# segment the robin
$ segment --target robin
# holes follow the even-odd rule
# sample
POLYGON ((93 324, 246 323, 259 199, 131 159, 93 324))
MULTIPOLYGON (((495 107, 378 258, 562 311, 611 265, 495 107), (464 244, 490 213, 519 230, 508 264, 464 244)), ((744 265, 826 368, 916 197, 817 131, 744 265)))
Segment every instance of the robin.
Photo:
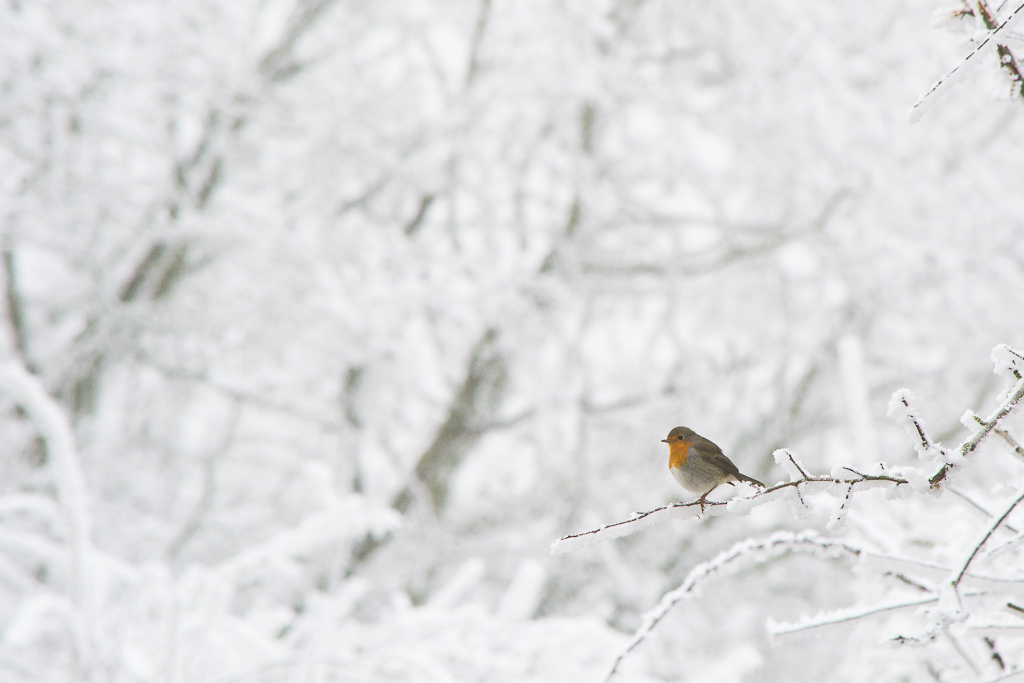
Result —
POLYGON ((662 441, 668 444, 670 449, 669 462, 670 471, 677 481, 690 492, 703 492, 697 501, 703 509, 706 498, 712 491, 722 484, 743 481, 765 488, 763 483, 740 472, 737 467, 722 451, 715 443, 697 434, 689 428, 680 426, 671 430, 667 438, 662 441))

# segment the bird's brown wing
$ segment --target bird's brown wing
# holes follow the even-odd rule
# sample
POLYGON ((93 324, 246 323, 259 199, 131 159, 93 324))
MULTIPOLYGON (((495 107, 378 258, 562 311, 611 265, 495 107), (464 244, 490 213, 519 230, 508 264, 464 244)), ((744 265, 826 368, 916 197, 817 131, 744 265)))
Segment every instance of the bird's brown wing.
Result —
POLYGON ((725 472, 739 479, 743 476, 736 465, 725 455, 717 444, 703 437, 698 437, 694 442, 691 448, 695 449, 703 458, 716 466, 725 472))

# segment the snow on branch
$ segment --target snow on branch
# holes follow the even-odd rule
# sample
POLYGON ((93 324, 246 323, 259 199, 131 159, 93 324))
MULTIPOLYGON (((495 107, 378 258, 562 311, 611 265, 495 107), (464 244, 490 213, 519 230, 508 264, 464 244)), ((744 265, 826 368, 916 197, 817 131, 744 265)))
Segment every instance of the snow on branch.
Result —
POLYGON ((914 409, 915 398, 910 389, 898 389, 892 396, 887 412, 888 416, 905 427, 915 442, 915 448, 921 461, 931 461, 939 458, 948 459, 949 454, 946 449, 934 443, 927 433, 923 422, 914 409))
MULTIPOLYGON (((679 502, 663 506, 644 512, 637 512, 629 519, 608 524, 597 529, 565 536, 552 543, 550 550, 553 555, 559 555, 604 541, 619 538, 639 531, 655 523, 669 519, 695 517, 701 514, 698 502, 686 503, 679 502)), ((708 501, 703 504, 708 514, 720 514, 725 503, 708 501)))
POLYGON ((25 410, 35 424, 45 444, 59 499, 70 531, 71 599, 77 610, 74 632, 79 656, 85 668, 91 665, 93 636, 92 632, 94 616, 93 596, 91 529, 86 486, 69 421, 59 404, 50 396, 37 378, 16 361, 10 361, 0 366, 0 389, 25 410))
POLYGON ((866 606, 859 606, 823 611, 810 617, 803 617, 796 622, 779 622, 769 619, 767 625, 769 636, 774 639, 817 629, 828 626, 841 624, 859 620, 867 617, 908 608, 920 606, 938 601, 938 595, 933 593, 923 596, 879 603, 866 606))
POLYGON ((992 535, 1003 523, 1009 515, 1024 499, 1024 487, 1017 494, 1014 500, 1009 504, 998 518, 993 519, 991 523, 983 530, 978 541, 972 547, 959 565, 959 570, 954 572, 951 576, 951 584, 955 590, 964 577, 968 568, 981 549, 992 535))
POLYGON ((1004 344, 1000 344, 993 348, 991 355, 991 359, 994 365, 994 373, 1002 377, 1006 380, 1008 385, 1020 380, 1024 377, 1024 354, 1016 351, 1004 344))
POLYGON ((779 449, 773 452, 774 461, 781 466, 789 475, 792 481, 796 481, 808 478, 808 474, 801 463, 796 459, 792 452, 787 449, 779 449))
POLYGON ((801 476, 788 482, 782 482, 747 496, 738 496, 729 501, 712 501, 669 504, 646 512, 635 512, 633 517, 595 529, 562 537, 550 545, 552 554, 557 555, 604 541, 622 537, 639 531, 652 524, 674 518, 698 517, 702 514, 718 515, 726 511, 744 515, 754 507, 780 498, 792 491, 802 503, 802 491, 828 490, 838 486, 847 489, 840 494, 846 500, 852 487, 867 488, 884 487, 893 488, 910 483, 906 478, 884 474, 865 474, 847 467, 841 468, 855 476, 809 476, 787 450, 781 448, 776 454, 776 459, 790 457, 792 472, 798 472, 801 476))
POLYGON ((1015 383, 1005 398, 991 415, 986 419, 977 421, 981 427, 969 437, 956 449, 957 457, 947 458, 947 462, 929 479, 930 486, 935 487, 944 480, 950 470, 962 461, 963 457, 975 450, 982 440, 999 427, 999 423, 1019 404, 1024 395, 1024 375, 1018 369, 1016 364, 1024 361, 1024 356, 1004 345, 998 345, 993 352, 993 359, 996 365, 996 373, 1015 378, 1015 383), (1000 360, 1007 358, 1013 361, 1007 368, 1000 366, 1000 360))
POLYGON ((1024 16, 1021 11, 1024 10, 1023 2, 1003 21, 990 30, 973 50, 951 70, 942 77, 923 95, 917 101, 910 110, 910 119, 912 123, 919 122, 932 103, 953 86, 959 83, 969 70, 982 61, 982 55, 1003 46, 997 45, 997 40, 1020 16, 1024 16))
POLYGON ((812 552, 831 558, 845 554, 857 557, 862 552, 859 548, 837 540, 822 537, 810 530, 798 533, 779 531, 764 539, 749 539, 735 544, 709 561, 699 564, 692 569, 678 588, 664 595, 657 607, 643 615, 641 625, 625 648, 617 655, 606 679, 610 681, 627 655, 636 648, 680 600, 695 595, 706 579, 732 569, 742 561, 753 563, 763 563, 780 556, 794 552, 812 552))

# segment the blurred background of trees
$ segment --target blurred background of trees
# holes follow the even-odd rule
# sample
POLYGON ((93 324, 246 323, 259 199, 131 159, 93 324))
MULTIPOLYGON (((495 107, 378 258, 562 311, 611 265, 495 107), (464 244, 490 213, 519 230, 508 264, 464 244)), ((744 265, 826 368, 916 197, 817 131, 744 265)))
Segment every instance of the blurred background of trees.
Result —
MULTIPOLYGON (((30 373, 9 379, 0 407, 0 677, 13 681, 584 680, 600 677, 638 618, 697 563, 747 535, 807 525, 782 505, 748 517, 666 525, 568 557, 548 557, 552 539, 686 496, 667 473, 663 435, 681 423, 718 442, 743 471, 766 481, 781 478, 770 453, 785 445, 812 468, 916 459, 903 430, 884 416, 890 393, 912 386, 936 438, 957 442, 962 410, 990 406, 1001 387, 988 358, 995 343, 1024 347, 1024 116, 993 61, 910 126, 908 107, 970 49, 959 34, 932 28, 933 1, 851 3, 631 0, 592 2, 351 2, 328 0, 88 4, 8 0, 0 6, 0 253, 6 305, 5 355, 30 373), (66 420, 82 482, 67 484, 59 421, 33 426, 48 405, 66 420), (36 381, 51 400, 16 398, 36 381)), ((623 679, 818 680, 846 660, 845 681, 878 676, 857 649, 872 639, 835 637, 812 647, 770 647, 763 621, 857 600, 847 569, 796 557, 732 579, 674 617, 623 672, 623 679)), ((949 521, 908 503, 902 539, 928 545, 949 521)), ((1004 457, 959 482, 982 491, 1021 473, 1004 457)), ((944 664, 901 649, 885 665, 911 681, 944 664)))

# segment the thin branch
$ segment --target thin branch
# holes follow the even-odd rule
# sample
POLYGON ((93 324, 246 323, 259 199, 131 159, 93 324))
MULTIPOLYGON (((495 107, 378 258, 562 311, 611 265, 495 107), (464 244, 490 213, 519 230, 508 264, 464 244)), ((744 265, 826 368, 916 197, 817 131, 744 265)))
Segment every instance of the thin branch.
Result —
POLYGON ((471 87, 479 71, 479 55, 490 14, 491 6, 491 0, 481 0, 480 10, 475 24, 470 46, 470 50, 466 75, 466 88, 471 87))
MULTIPOLYGON (((1024 78, 1017 64, 1016 59, 1010 49, 1005 44, 997 44, 997 52, 1001 69, 1005 69, 1014 83, 1014 87, 1018 96, 1024 97, 1024 78)), ((997 31, 1011 21, 1017 13, 1024 7, 1024 2, 1001 24, 997 24, 995 14, 989 9, 986 0, 975 0, 983 22, 988 30, 997 31)))
POLYGON ((242 411, 239 399, 235 399, 228 426, 221 443, 211 450, 207 455, 203 464, 201 494, 191 513, 176 535, 168 545, 167 557, 173 560, 177 558, 185 544, 199 531, 204 520, 212 508, 216 491, 216 477, 217 463, 221 456, 228 450, 235 439, 242 411))
POLYGON ((973 661, 968 655, 955 636, 947 629, 943 632, 955 651, 959 654, 961 658, 970 668, 973 672, 975 676, 980 675, 981 672, 973 661))
POLYGON ((998 435, 1004 439, 1019 456, 1024 457, 1024 447, 1006 430, 1000 427, 996 427, 992 430, 998 435))
MULTIPOLYGON (((920 452, 930 451, 934 447, 934 443, 928 435, 922 423, 913 409, 910 404, 909 390, 902 390, 894 397, 894 401, 898 401, 904 408, 904 413, 903 420, 909 420, 913 426, 920 442, 920 452)), ((890 405, 890 415, 892 412, 892 408, 890 405)))
MULTIPOLYGON (((788 458, 793 465, 801 474, 805 480, 809 478, 809 476, 806 471, 802 468, 801 464, 797 461, 791 452, 787 450, 786 454, 788 458)), ((845 468, 852 472, 854 471, 849 468, 845 468)), ((856 472, 853 473, 857 474, 856 472)))
POLYGON ((997 649, 994 639, 987 637, 983 637, 983 641, 988 647, 990 651, 990 658, 996 663, 1000 670, 1005 670, 1006 666, 1003 658, 997 649))
MULTIPOLYGON (((979 503, 960 490, 948 485, 946 489, 966 502, 989 518, 993 517, 993 514, 979 503)), ((1015 533, 1018 530, 1007 523, 1006 528, 1015 533)))
POLYGON ((1018 670, 999 675, 993 678, 987 679, 981 683, 1000 683, 1024 675, 1024 670, 1018 670))
POLYGON ((419 228, 423 222, 427 214, 430 207, 436 199, 436 195, 431 193, 422 195, 416 215, 405 225, 403 231, 406 236, 412 236, 419 228))
MULTIPOLYGON (((608 535, 615 537, 627 535, 641 528, 626 530, 627 525, 632 525, 660 512, 667 510, 685 508, 714 508, 728 505, 730 501, 706 501, 702 503, 695 501, 687 503, 674 503, 643 512, 637 512, 629 519, 609 524, 599 528, 565 536, 554 542, 551 547, 552 554, 562 552, 561 544, 593 536, 597 537, 611 530, 608 535)), ((871 482, 888 482, 897 486, 910 483, 905 479, 886 475, 870 475, 854 473, 858 475, 853 478, 838 478, 806 475, 803 479, 780 483, 756 492, 752 495, 732 500, 752 501, 783 489, 794 488, 799 493, 799 485, 815 483, 827 483, 851 488, 856 485, 871 482)))
POLYGON ((937 602, 939 598, 934 593, 927 596, 908 600, 880 603, 863 607, 858 606, 822 612, 814 616, 796 623, 776 622, 770 621, 768 626, 769 634, 774 637, 793 634, 824 626, 841 624, 888 612, 937 602))
POLYGON ((198 383, 225 396, 260 409, 285 415, 311 423, 331 432, 339 430, 343 423, 338 419, 318 414, 317 412, 267 398, 265 394, 238 388, 209 377, 205 371, 194 371, 163 365, 159 360, 144 352, 138 352, 138 358, 149 367, 168 378, 188 381, 198 383))
POLYGON ((741 559, 748 558, 764 561, 788 552, 821 550, 845 552, 857 557, 862 553, 860 549, 840 541, 821 537, 811 532, 796 534, 789 532, 778 532, 764 539, 746 540, 735 544, 709 561, 699 564, 692 569, 678 588, 664 595, 658 606, 644 615, 642 623, 628 644, 616 657, 606 679, 610 681, 627 655, 637 647, 679 601, 692 595, 697 586, 741 559))
POLYGON ((1022 489, 1014 500, 1005 510, 1000 517, 996 519, 986 528, 985 532, 980 540, 974 547, 964 562, 951 583, 954 589, 957 588, 964 576, 969 566, 983 546, 995 531, 1003 522, 1021 501, 1024 501, 1024 489, 1022 489))
POLYGON ((7 235, 3 238, 2 253, 3 276, 8 318, 14 342, 15 349, 19 358, 28 370, 35 375, 39 372, 29 360, 27 323, 25 319, 23 302, 17 280, 16 261, 11 236, 7 235))
MULTIPOLYGON (((1020 379, 1014 387, 1011 393, 989 418, 985 419, 983 428, 964 441, 958 448, 961 456, 965 456, 975 450, 982 440, 986 438, 997 426, 1000 421, 1013 410, 1024 396, 1024 379, 1020 379)), ((935 487, 943 481, 948 473, 955 465, 947 461, 929 480, 930 486, 935 487)))
MULTIPOLYGON (((999 426, 996 426, 992 428, 995 433, 1004 439, 1007 443, 1019 456, 1024 457, 1024 447, 1006 430, 999 426)), ((971 416, 975 422, 983 427, 987 426, 985 421, 972 412, 971 416)))
MULTIPOLYGON (((966 70, 980 59, 979 54, 996 38, 1024 7, 1023 2, 1001 23, 997 26, 959 63, 950 71, 941 78, 910 108, 913 115, 920 116, 923 111, 923 103, 930 97, 946 85, 954 80, 954 76, 962 68, 966 70)), ((1000 54, 1001 63, 1004 55, 1000 54)))
POLYGON ((95 601, 96 591, 93 582, 93 556, 88 492, 68 417, 60 406, 46 391, 38 379, 17 362, 8 362, 0 367, 0 386, 32 419, 45 443, 59 501, 66 511, 70 532, 71 570, 69 574, 71 598, 78 608, 74 634, 80 660, 85 668, 90 668, 93 663, 95 601))
POLYGON ((280 82, 297 74, 305 66, 296 61, 294 51, 299 41, 316 23, 319 18, 334 4, 334 0, 309 0, 298 4, 289 20, 288 26, 278 41, 277 45, 267 52, 259 63, 259 71, 270 82, 280 82))
MULTIPOLYGON (((1024 533, 1018 533, 1017 535, 1001 544, 983 553, 983 556, 988 557, 996 555, 1002 552, 1023 540, 1024 540, 1024 533)), ((1006 528, 1009 528, 1008 524, 1006 528)))

